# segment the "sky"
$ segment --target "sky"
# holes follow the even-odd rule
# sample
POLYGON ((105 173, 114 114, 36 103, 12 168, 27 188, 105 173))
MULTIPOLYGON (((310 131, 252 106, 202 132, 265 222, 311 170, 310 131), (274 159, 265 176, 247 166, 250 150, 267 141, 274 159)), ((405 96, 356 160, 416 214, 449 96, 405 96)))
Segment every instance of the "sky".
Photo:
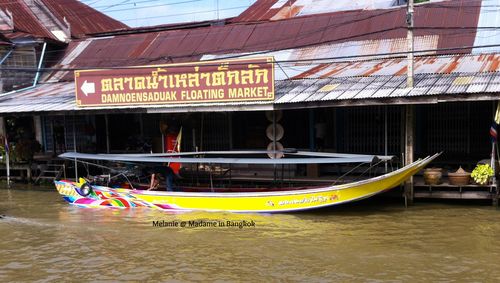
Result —
POLYGON ((189 22, 220 19, 237 16, 257 0, 79 0, 82 2, 132 27, 149 26, 165 24, 189 22))

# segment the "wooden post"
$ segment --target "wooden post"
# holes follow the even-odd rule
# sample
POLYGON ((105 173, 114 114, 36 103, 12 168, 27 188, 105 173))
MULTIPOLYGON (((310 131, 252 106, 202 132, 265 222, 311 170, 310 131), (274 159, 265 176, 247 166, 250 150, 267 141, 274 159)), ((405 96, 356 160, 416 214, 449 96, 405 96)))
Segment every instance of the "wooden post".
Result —
MULTIPOLYGON (((407 62, 407 88, 414 88, 414 53, 413 22, 414 4, 414 0, 408 0, 407 5, 407 13, 406 17, 407 27, 407 43, 408 47, 407 62)), ((405 120, 405 166, 413 162, 414 138, 414 106, 410 105, 406 105, 405 120)), ((413 176, 407 181, 405 182, 404 186, 405 206, 413 204, 413 176)))
MULTIPOLYGON (((388 156, 388 114, 387 105, 385 105, 384 108, 384 155, 388 156)), ((385 168, 385 173, 388 173, 388 163, 386 162, 384 162, 385 168)))
MULTIPOLYGON (((8 150, 6 150, 6 161, 7 179, 7 185, 9 189, 11 184, 10 179, 10 149, 8 150)), ((6 145, 9 146, 7 138, 5 137, 6 140, 5 141, 6 145)))
MULTIPOLYGON (((493 197, 493 204, 494 206, 498 206, 498 199, 499 195, 498 188, 498 184, 496 176, 496 153, 498 149, 498 143, 496 139, 492 139, 492 147, 490 165, 493 170, 494 173, 492 179, 491 184, 495 186, 495 194, 493 197)), ((500 121, 500 100, 499 102, 498 100, 496 109, 494 119, 494 123, 498 124, 500 121)))
POLYGON ((109 125, 108 114, 105 114, 105 123, 106 139, 106 153, 110 154, 110 148, 109 131, 109 125))
MULTIPOLYGON (((0 117, 0 135, 4 137, 5 140, 0 141, 1 142, 5 144, 8 143, 7 132, 5 124, 5 119, 4 117, 0 117)), ((5 155, 6 159, 5 161, 6 163, 7 177, 7 185, 10 189, 10 166, 9 153, 7 150, 5 155)))
MULTIPOLYGON (((414 138, 415 110, 413 105, 406 105, 405 118, 405 165, 412 163, 414 159, 414 138)), ((405 202, 405 206, 413 204, 413 198, 414 194, 413 189, 413 176, 407 181, 406 181, 404 186, 405 202)))
POLYGON ((312 151, 316 151, 315 136, 315 116, 314 109, 309 109, 308 113, 309 115, 309 150, 312 151))
POLYGON ((229 150, 233 150, 233 120, 232 122, 233 116, 232 112, 228 112, 227 117, 228 117, 228 121, 229 139, 229 150))
MULTIPOLYGON (((72 126, 73 134, 73 142, 74 152, 77 152, 77 147, 76 132, 76 128, 75 124, 76 116, 73 115, 73 122, 72 126)), ((78 182, 78 165, 76 157, 74 160, 75 172, 75 182, 78 182)))
POLYGON ((499 205, 499 199, 500 197, 498 180, 495 180, 495 183, 493 183, 495 186, 495 194, 493 196, 493 200, 492 205, 496 207, 500 206, 499 205))

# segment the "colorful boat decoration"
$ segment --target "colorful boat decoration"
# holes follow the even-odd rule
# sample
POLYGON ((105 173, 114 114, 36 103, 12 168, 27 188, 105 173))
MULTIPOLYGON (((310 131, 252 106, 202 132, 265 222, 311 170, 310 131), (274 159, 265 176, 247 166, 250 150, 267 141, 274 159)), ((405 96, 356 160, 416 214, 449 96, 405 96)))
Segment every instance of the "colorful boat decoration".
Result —
MULTIPOLYGON (((246 189, 241 192, 214 192, 152 191, 136 189, 116 188, 88 184, 85 180, 81 179, 77 182, 66 180, 55 181, 56 188, 66 201, 72 204, 85 207, 103 207, 126 208, 143 207, 168 211, 190 211, 194 210, 209 211, 251 212, 288 212, 313 209, 337 205, 363 199, 384 192, 401 184, 422 169, 440 154, 436 154, 416 161, 395 171, 380 176, 351 183, 318 187, 291 188, 287 190, 273 191, 262 191, 250 192, 246 189)), ((62 158, 83 158, 83 154, 64 154, 62 158)), ((111 157, 104 155, 100 157, 93 155, 86 158, 106 160, 111 157)), ((182 162, 191 162, 187 157, 182 162)), ((120 159, 128 160, 121 155, 120 159)))

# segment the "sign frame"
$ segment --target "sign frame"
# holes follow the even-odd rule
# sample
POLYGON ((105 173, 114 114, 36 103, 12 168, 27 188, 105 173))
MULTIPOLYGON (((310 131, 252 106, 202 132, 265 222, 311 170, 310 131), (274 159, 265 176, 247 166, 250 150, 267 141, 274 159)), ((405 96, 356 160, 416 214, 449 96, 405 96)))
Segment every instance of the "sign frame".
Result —
POLYGON ((164 106, 180 104, 204 104, 242 102, 272 102, 275 98, 275 80, 274 57, 254 57, 250 58, 227 59, 181 63, 123 67, 124 68, 78 70, 74 71, 75 95, 75 102, 78 107, 137 106, 164 106), (137 90, 132 88, 137 86, 145 88, 137 90), (160 82, 163 77, 162 88, 159 88, 160 82), (138 100, 142 101, 127 102, 127 100, 138 100), (150 85, 159 89, 149 89, 150 85), (96 103, 97 95, 100 103, 96 103), (135 71, 140 75, 133 75, 135 71), (150 72, 151 76, 144 76, 150 72), (164 88, 168 85, 173 88, 164 88), (90 100, 89 95, 94 96, 90 100), (188 76, 191 80, 187 81, 188 76))

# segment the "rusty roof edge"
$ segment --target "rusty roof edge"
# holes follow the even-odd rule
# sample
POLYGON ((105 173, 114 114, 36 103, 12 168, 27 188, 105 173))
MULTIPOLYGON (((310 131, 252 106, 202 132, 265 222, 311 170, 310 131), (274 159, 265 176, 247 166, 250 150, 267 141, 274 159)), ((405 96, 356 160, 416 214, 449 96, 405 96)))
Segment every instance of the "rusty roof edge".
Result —
MULTIPOLYGON (((86 37, 81 38, 96 37, 116 36, 123 35, 140 34, 145 33, 166 31, 177 30, 181 30, 194 28, 207 27, 218 27, 219 25, 213 25, 232 18, 226 18, 228 19, 213 20, 196 22, 188 23, 190 22, 184 23, 168 24, 164 25, 150 26, 134 28, 119 29, 106 32, 94 33, 90 33, 85 35, 86 37)), ((224 24, 220 26, 224 26, 227 24, 224 24)))
POLYGON ((21 30, 17 27, 16 26, 16 18, 14 14, 13 13, 14 23, 14 28, 13 33, 16 32, 23 32, 31 35, 32 37, 49 39, 56 40, 58 40, 56 38, 48 28, 39 20, 37 16, 27 4, 23 1, 15 1, 14 3, 10 3, 12 4, 16 3, 16 4, 20 5, 24 12, 31 17, 38 26, 38 28, 42 29, 45 35, 39 34, 34 34, 28 31, 21 30))
MULTIPOLYGON (((80 8, 84 7, 85 11, 85 14, 98 16, 98 25, 120 25, 126 28, 130 28, 128 25, 104 13, 81 1, 74 1, 75 4, 80 5, 79 9, 80 8), (107 21, 109 22, 104 23, 103 20, 107 21)), ((85 35, 85 33, 81 34, 76 33, 72 27, 71 29, 71 24, 73 27, 77 24, 72 23, 70 15, 66 14, 63 9, 62 9, 50 1, 46 0, 39 0, 43 5, 46 9, 53 13, 56 19, 62 22, 68 21, 70 25, 70 38, 79 38, 79 36, 85 35)), ((77 13, 72 17, 80 21, 82 20, 82 14, 77 13)))

